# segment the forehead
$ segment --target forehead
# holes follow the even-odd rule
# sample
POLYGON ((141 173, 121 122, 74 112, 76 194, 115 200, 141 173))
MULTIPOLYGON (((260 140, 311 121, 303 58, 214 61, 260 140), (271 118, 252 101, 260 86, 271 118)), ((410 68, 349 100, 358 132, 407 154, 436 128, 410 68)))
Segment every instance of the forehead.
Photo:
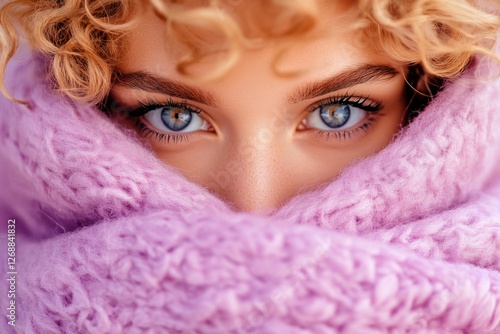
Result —
MULTIPOLYGON (((150 5, 138 14, 138 25, 124 40, 125 45, 120 66, 123 70, 125 63, 127 68, 135 70, 147 70, 151 72, 173 72, 175 65, 185 57, 189 50, 194 48, 202 53, 205 46, 219 51, 225 47, 231 48, 233 41, 222 38, 213 31, 228 29, 230 35, 235 22, 247 35, 257 34, 266 35, 261 29, 283 29, 283 22, 288 21, 294 24, 298 19, 294 18, 297 13, 307 16, 308 8, 284 8, 264 6, 262 1, 227 0, 222 2, 225 6, 224 12, 235 20, 230 24, 221 24, 217 21, 215 26, 210 22, 213 18, 206 18, 206 25, 200 20, 190 19, 188 15, 183 22, 176 22, 176 34, 171 34, 166 28, 166 22, 150 5), (248 31, 253 27, 254 32, 248 31)), ((324 68, 333 62, 338 65, 355 61, 364 63, 380 60, 385 61, 384 55, 374 49, 374 45, 363 41, 361 33, 353 29, 359 15, 357 8, 352 1, 303 1, 315 5, 317 14, 315 27, 306 34, 290 34, 284 38, 278 38, 267 36, 248 39, 250 47, 244 50, 244 57, 262 60, 266 59, 270 66, 279 55, 279 67, 283 72, 305 70, 304 65, 311 67, 324 68)), ((212 68, 217 61, 224 61, 224 53, 219 52, 203 58, 195 67, 200 68, 212 68)), ((189 1, 190 7, 194 7, 195 2, 189 1)))

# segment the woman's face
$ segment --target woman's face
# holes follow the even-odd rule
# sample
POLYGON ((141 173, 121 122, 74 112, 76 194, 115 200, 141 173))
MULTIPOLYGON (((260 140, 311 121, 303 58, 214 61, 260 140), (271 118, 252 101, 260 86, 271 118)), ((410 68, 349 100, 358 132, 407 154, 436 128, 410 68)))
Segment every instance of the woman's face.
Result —
MULTIPOLYGON (((164 33, 164 22, 151 10, 141 14, 140 25, 126 41, 123 58, 118 67, 122 79, 112 87, 111 98, 134 110, 134 117, 123 122, 134 129, 149 143, 159 159, 176 168, 189 179, 207 188, 243 211, 261 211, 275 208, 297 194, 332 180, 347 166, 384 148, 398 131, 404 117, 406 103, 404 69, 367 45, 358 44, 354 33, 345 29, 354 22, 355 12, 340 2, 324 2, 317 30, 328 31, 325 37, 295 46, 279 63, 279 69, 286 71, 309 70, 301 75, 286 77, 277 75, 270 64, 280 48, 274 43, 256 51, 246 51, 235 67, 219 80, 208 82, 194 82, 177 73, 175 68, 179 53, 175 45, 164 33)), ((215 65, 208 60, 194 67, 193 71, 206 74, 215 65)))

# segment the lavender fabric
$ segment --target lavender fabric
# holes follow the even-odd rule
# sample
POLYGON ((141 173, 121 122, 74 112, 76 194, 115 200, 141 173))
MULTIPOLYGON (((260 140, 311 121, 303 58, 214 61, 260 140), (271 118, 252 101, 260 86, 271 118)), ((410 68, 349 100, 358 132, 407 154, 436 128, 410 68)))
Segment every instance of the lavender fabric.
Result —
POLYGON ((9 66, 7 85, 15 97, 29 101, 30 108, 0 99, 1 224, 2 228, 0 303, 2 314, 0 333, 192 333, 260 333, 299 334, 312 333, 500 333, 500 79, 491 78, 495 68, 491 62, 477 59, 464 75, 448 84, 427 109, 384 150, 347 168, 335 181, 298 196, 268 215, 233 212, 229 206, 158 160, 132 133, 121 128, 95 108, 70 101, 53 92, 40 63, 25 54, 9 66), (16 327, 8 325, 6 226, 8 218, 16 220, 16 327))

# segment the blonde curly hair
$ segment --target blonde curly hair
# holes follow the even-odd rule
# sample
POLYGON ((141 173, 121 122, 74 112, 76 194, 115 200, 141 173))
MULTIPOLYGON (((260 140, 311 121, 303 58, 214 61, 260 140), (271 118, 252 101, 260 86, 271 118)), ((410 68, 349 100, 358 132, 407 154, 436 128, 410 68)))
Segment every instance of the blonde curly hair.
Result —
MULTIPOLYGON (((0 10, 0 91, 13 100, 17 100, 7 92, 4 82, 4 75, 7 64, 18 48, 21 35, 25 38, 32 49, 48 57, 50 61, 50 72, 58 89, 72 99, 97 104, 105 99, 111 87, 117 62, 120 57, 123 38, 134 26, 136 13, 146 6, 153 6, 155 10, 165 21, 165 26, 169 33, 186 46, 188 51, 176 66, 179 72, 189 76, 188 67, 207 55, 224 49, 226 58, 210 77, 221 75, 237 62, 240 54, 255 38, 300 40, 307 37, 309 32, 316 26, 318 14, 318 0, 200 0, 196 2, 185 0, 5 0, 0 10), (215 46, 206 44, 200 34, 201 30, 219 37, 221 43, 215 46), (231 13, 238 6, 244 6, 243 14, 236 16, 231 13)), ((492 2, 490 7, 472 0, 356 0, 356 4, 359 9, 359 18, 352 28, 359 29, 368 40, 373 41, 392 59, 403 64, 421 66, 427 75, 442 78, 454 77, 463 71, 474 55, 483 54, 498 59, 492 51, 500 24, 499 15, 488 8, 495 8, 497 4, 492 2)))

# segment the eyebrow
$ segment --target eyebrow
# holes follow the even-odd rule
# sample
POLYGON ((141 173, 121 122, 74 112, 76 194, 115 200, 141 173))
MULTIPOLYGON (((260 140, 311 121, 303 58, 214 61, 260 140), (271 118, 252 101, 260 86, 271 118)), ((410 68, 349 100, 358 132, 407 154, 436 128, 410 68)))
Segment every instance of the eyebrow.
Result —
MULTIPOLYGON (((390 79, 399 74, 395 68, 384 65, 374 65, 366 64, 352 70, 347 70, 333 77, 317 82, 308 84, 298 89, 288 97, 288 102, 294 103, 315 98, 332 92, 347 88, 374 80, 390 79)), ((213 94, 204 91, 198 88, 164 78, 142 71, 127 73, 116 72, 114 76, 114 82, 119 85, 135 89, 172 96, 183 99, 191 100, 208 106, 217 107, 216 99, 213 94)))
POLYGON ((213 95, 198 88, 157 76, 156 75, 141 71, 126 73, 116 72, 114 76, 114 83, 122 86, 140 90, 172 96, 183 99, 191 100, 203 104, 214 107, 216 106, 216 100, 213 95))
POLYGON ((315 98, 329 93, 354 86, 371 81, 376 80, 391 79, 400 73, 395 68, 384 65, 374 65, 366 64, 351 70, 347 70, 331 78, 314 83, 307 84, 307 85, 298 89, 289 96, 288 100, 290 103, 294 103, 315 98))

